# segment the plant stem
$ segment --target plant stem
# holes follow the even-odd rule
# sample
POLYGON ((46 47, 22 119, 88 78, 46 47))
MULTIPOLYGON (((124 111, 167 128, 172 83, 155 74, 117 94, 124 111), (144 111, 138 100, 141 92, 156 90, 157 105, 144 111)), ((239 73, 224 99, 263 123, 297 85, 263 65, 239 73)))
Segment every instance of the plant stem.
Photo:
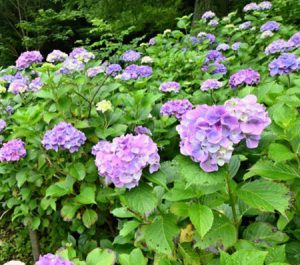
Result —
POLYGON ((231 179, 227 169, 226 178, 226 183, 227 189, 229 196, 231 206, 232 210, 234 225, 235 225, 237 229, 238 227, 238 219, 236 209, 236 205, 235 205, 236 203, 235 198, 232 192, 230 184, 231 179))
POLYGON ((290 89, 291 86, 291 82, 290 75, 287 75, 288 82, 288 86, 290 89))
POLYGON ((216 104, 216 99, 214 97, 214 93, 212 89, 208 90, 210 91, 210 94, 213 104, 216 104))
POLYGON ((36 230, 29 230, 30 242, 31 240, 32 253, 34 261, 37 261, 38 260, 40 255, 39 244, 37 232, 36 230))

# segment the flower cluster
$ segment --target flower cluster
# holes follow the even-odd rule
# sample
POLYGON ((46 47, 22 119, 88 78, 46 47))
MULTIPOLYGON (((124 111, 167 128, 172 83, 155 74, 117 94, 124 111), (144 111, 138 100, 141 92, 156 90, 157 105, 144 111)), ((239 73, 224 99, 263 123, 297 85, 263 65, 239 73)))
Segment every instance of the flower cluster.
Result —
POLYGON ((294 71, 298 71, 300 68, 300 58, 298 57, 294 54, 288 53, 284 53, 277 58, 270 62, 269 67, 270 74, 271 76, 280 75, 287 75, 293 72, 294 71))
POLYGON ((250 29, 252 25, 251 21, 247 21, 245 22, 241 24, 240 24, 238 28, 241 30, 245 30, 250 29))
POLYGON ((23 78, 21 79, 16 79, 10 83, 9 88, 8 86, 8 91, 14 94, 18 94, 23 93, 28 90, 27 80, 23 78))
POLYGON ((152 64, 153 63, 153 59, 149 56, 144 56, 143 58, 142 56, 141 63, 144 64, 152 64))
POLYGON ((288 42, 295 48, 299 48, 300 46, 300 32, 295 33, 291 38, 290 38, 288 42))
POLYGON ((208 71, 212 74, 220 74, 225 75, 227 73, 227 69, 225 65, 217 61, 215 62, 214 62, 210 64, 204 64, 202 68, 201 68, 204 72, 208 72, 208 71))
POLYGON ((178 99, 174 100, 170 100, 163 104, 160 110, 160 114, 164 116, 174 116, 179 120, 181 120, 182 117, 187 111, 192 109, 193 107, 192 103, 189 100, 185 99, 178 99))
POLYGON ((143 126, 137 126, 136 128, 135 126, 134 132, 136 135, 143 134, 149 135, 150 136, 152 135, 151 131, 147 128, 143 126))
POLYGON ((160 88, 159 86, 160 91, 165 92, 173 92, 177 93, 179 92, 181 87, 179 83, 172 81, 167 81, 169 82, 165 82, 160 85, 160 88))
POLYGON ((197 36, 200 41, 200 43, 202 43, 206 40, 209 40, 210 45, 211 44, 215 42, 216 38, 213 34, 208 33, 204 32, 199 32, 197 36))
POLYGON ((260 37, 260 38, 264 39, 270 37, 271 37, 275 34, 271 31, 269 30, 265 31, 263 31, 260 37))
POLYGON ((148 43, 149 46, 152 46, 156 44, 155 38, 151 38, 148 43))
POLYGON ((11 260, 11 261, 5 263, 2 265, 25 265, 25 263, 20 261, 15 260, 11 260))
POLYGON ((261 26, 260 30, 261 32, 268 31, 278 31, 280 27, 280 24, 274 21, 269 21, 267 22, 261 26))
POLYGON ((217 50, 209 50, 206 56, 205 63, 207 63, 211 61, 214 61, 219 62, 226 59, 224 55, 220 52, 217 50))
POLYGON ((136 79, 144 77, 148 77, 152 75, 152 68, 149 66, 141 66, 133 64, 126 67, 123 72, 120 76, 121 79, 124 80, 136 79))
POLYGON ((2 132, 5 128, 7 125, 6 121, 2 119, 0 119, 0 132, 2 132))
POLYGON ((200 90, 201 89, 202 91, 206 91, 220 88, 221 86, 222 88, 223 83, 215 79, 209 79, 205 81, 201 84, 200 90))
POLYGON ((43 256, 40 256, 39 259, 35 264, 36 265, 74 265, 74 263, 68 260, 63 259, 60 257, 50 253, 43 256))
POLYGON ((43 57, 39 51, 26 51, 28 52, 23 52, 16 61, 16 67, 19 69, 25 69, 29 67, 33 64, 42 62, 43 58, 43 57))
POLYGON ((292 45, 291 42, 286 41, 282 39, 279 39, 274 41, 265 48, 265 54, 268 55, 278 53, 286 52, 291 50, 292 49, 292 45))
POLYGON ((98 66, 92 67, 88 69, 87 68, 86 75, 91 78, 94 77, 99 74, 105 72, 105 66, 101 65, 102 66, 98 66))
POLYGON ((96 105, 96 110, 101 112, 104 113, 110 110, 112 110, 112 105, 110 101, 106 100, 103 100, 99 102, 96 105))
POLYGON ((133 135, 128 133, 127 135, 118 137, 113 139, 112 143, 105 141, 100 141, 97 145, 93 147, 92 154, 96 155, 96 160, 95 160, 99 175, 105 177, 105 181, 107 184, 112 183, 118 188, 125 187, 129 189, 137 186, 142 175, 142 170, 149 165, 149 172, 152 173, 158 170, 160 166, 159 162, 160 158, 158 154, 158 150, 157 146, 148 135, 144 134, 133 135))
POLYGON ((225 43, 222 43, 218 45, 216 49, 218 51, 226 51, 230 49, 230 46, 229 45, 225 43))
POLYGON ((33 79, 29 85, 29 90, 32 91, 38 91, 42 88, 44 84, 41 79, 40 77, 37 77, 33 79))
POLYGON ((202 16, 202 19, 206 21, 207 21, 215 17, 216 16, 214 12, 210 11, 206 11, 202 16))
POLYGON ((64 61, 68 56, 67 54, 59 50, 54 50, 49 54, 48 55, 46 59, 46 61, 51 63, 60 62, 64 61))
POLYGON ((127 51, 121 55, 121 59, 126 62, 134 62, 140 59, 141 55, 140 53, 132 50, 129 50, 127 51))
POLYGON ((26 156, 26 151, 24 142, 20 139, 15 139, 8 141, 9 142, 3 144, 3 145, 0 149, 0 162, 1 162, 17 161, 26 156))
POLYGON ((59 148, 65 150, 69 150, 70 154, 79 150, 80 146, 84 144, 86 140, 85 134, 75 128, 70 124, 65 122, 62 122, 57 125, 51 130, 47 131, 44 135, 42 142, 42 144, 46 150, 54 150, 57 152, 59 148))
POLYGON ((271 2, 267 1, 265 1, 261 2, 258 6, 259 6, 259 10, 268 10, 272 8, 272 6, 271 2))
POLYGON ((213 19, 209 21, 208 25, 214 27, 218 25, 219 23, 217 19, 213 19))
POLYGON ((83 71, 85 67, 83 62, 79 60, 70 58, 67 58, 63 63, 61 67, 58 72, 60 74, 72 74, 74 73, 83 71))
POLYGON ((241 42, 237 42, 233 43, 231 47, 232 49, 232 50, 236 51, 240 48, 241 42))
POLYGON ((253 2, 246 5, 243 9, 244 12, 255 11, 257 11, 268 10, 272 8, 272 6, 271 2, 267 1, 264 1, 259 4, 253 2))
POLYGON ((252 69, 250 68, 248 69, 243 69, 234 74, 230 77, 229 83, 231 87, 232 88, 234 89, 241 85, 251 85, 249 86, 257 85, 260 81, 260 74, 252 69))
POLYGON ((84 48, 83 47, 79 47, 79 48, 72 49, 74 50, 69 54, 69 58, 78 60, 79 61, 85 62, 85 63, 95 58, 95 55, 93 53, 89 52, 84 48))
POLYGON ((110 64, 109 66, 108 64, 106 71, 106 75, 116 76, 121 70, 122 72, 122 69, 120 65, 118 64, 110 64))

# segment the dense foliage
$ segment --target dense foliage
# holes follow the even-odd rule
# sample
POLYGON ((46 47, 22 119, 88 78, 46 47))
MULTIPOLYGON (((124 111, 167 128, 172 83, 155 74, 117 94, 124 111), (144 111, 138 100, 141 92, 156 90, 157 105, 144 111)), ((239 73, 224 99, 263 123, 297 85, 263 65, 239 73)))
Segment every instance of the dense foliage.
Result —
MULTIPOLYGON (((20 54, 15 65, 1 71, 1 101, 0 196, 4 215, 30 231, 31 238, 35 231, 39 238, 42 255, 36 264, 121 265, 151 264, 160 265, 229 264, 254 265, 299 264, 300 230, 299 150, 300 64, 300 34, 291 24, 285 24, 281 16, 274 16, 270 2, 248 4, 243 9, 243 19, 235 12, 219 20, 213 12, 207 12, 191 28, 192 16, 185 16, 177 20, 177 30, 167 29, 145 43, 139 44, 136 40, 127 45, 116 44, 113 55, 109 56, 110 46, 96 53, 82 47, 73 49, 70 54, 55 50, 44 59, 38 50, 20 54)), ((31 240, 33 247, 37 249, 37 240, 31 240)))

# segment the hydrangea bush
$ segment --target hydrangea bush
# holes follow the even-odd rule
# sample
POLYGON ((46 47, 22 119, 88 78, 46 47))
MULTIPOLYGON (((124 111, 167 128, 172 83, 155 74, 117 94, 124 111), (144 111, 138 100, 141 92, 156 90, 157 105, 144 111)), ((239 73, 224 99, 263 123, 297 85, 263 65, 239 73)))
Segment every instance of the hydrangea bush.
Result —
MULTIPOLYGON (((70 54, 56 50, 45 56, 46 63, 39 51, 29 51, 20 55, 15 65, 0 72, 1 107, 0 128, 0 196, 4 213, 36 235, 41 242, 51 242, 41 246, 40 257, 36 257, 36 265, 64 264, 87 265, 103 264, 138 265, 251 264, 260 265, 299 264, 300 198, 299 180, 300 174, 299 146, 300 68, 300 33, 280 18, 272 16, 272 4, 268 1, 245 5, 243 19, 238 17, 236 11, 221 19, 208 10, 192 28, 190 15, 177 20, 177 29, 167 31, 141 43, 137 41, 123 46, 110 57, 88 47, 76 47, 70 54)), ((17 260, 7 264, 20 264, 17 260)), ((33 248, 38 244, 34 239, 33 248)))

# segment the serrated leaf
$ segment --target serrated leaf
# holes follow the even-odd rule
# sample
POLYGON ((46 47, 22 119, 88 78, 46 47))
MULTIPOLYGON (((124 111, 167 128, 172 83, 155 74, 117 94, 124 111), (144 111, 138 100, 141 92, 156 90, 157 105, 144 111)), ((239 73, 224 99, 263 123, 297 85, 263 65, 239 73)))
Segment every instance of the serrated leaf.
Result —
POLYGON ((80 181, 84 179, 86 175, 85 168, 83 164, 78 162, 79 163, 72 164, 69 170, 69 174, 76 179, 80 181))
POLYGON ((187 243, 182 243, 184 244, 179 244, 178 247, 179 252, 182 257, 184 262, 183 264, 188 265, 197 265, 201 264, 200 262, 200 258, 197 252, 193 249, 191 245, 187 243))
POLYGON ((264 265, 264 261, 266 257, 267 253, 266 251, 252 250, 240 250, 234 253, 235 254, 230 255, 224 252, 221 252, 221 254, 220 261, 221 265, 264 265))
POLYGON ((192 223, 201 237, 202 239, 206 233, 211 229, 213 223, 214 217, 211 209, 208 207, 204 205, 196 204, 194 204, 189 206, 189 216, 192 223))
POLYGON ((119 261, 121 265, 147 265, 148 258, 144 257, 142 251, 139 249, 133 249, 130 254, 123 254, 119 255, 119 261))
POLYGON ((140 222, 133 220, 132 221, 128 221, 124 223, 122 228, 119 233, 120 236, 124 237, 126 236, 137 228, 140 224, 140 222))
POLYGON ((93 210, 89 209, 86 209, 83 214, 82 219, 84 225, 88 228, 89 228, 97 221, 98 217, 97 213, 93 210))
POLYGON ((67 202, 62 208, 61 211, 61 216, 62 216, 64 221, 71 221, 75 215, 77 211, 80 207, 80 206, 71 202, 67 202))
POLYGON ((289 189, 283 184, 265 180, 258 180, 253 182, 247 183, 237 190, 238 197, 251 207, 258 209, 262 211, 270 212, 274 212, 275 210, 279 211, 283 215, 285 215, 285 211, 288 209, 289 205, 290 196, 288 195, 289 189))
POLYGON ((82 204, 86 204, 84 205, 90 204, 94 204, 96 203, 95 199, 96 191, 96 186, 91 184, 82 184, 80 187, 80 194, 78 195, 74 198, 75 202, 82 204))
POLYGON ((112 250, 96 248, 97 249, 92 250, 87 256, 86 261, 86 265, 114 265, 116 261, 116 254, 112 250))
POLYGON ((269 146, 268 157, 271 159, 276 162, 280 162, 290 160, 296 158, 296 155, 286 146, 282 144, 277 143, 273 143, 269 146))

